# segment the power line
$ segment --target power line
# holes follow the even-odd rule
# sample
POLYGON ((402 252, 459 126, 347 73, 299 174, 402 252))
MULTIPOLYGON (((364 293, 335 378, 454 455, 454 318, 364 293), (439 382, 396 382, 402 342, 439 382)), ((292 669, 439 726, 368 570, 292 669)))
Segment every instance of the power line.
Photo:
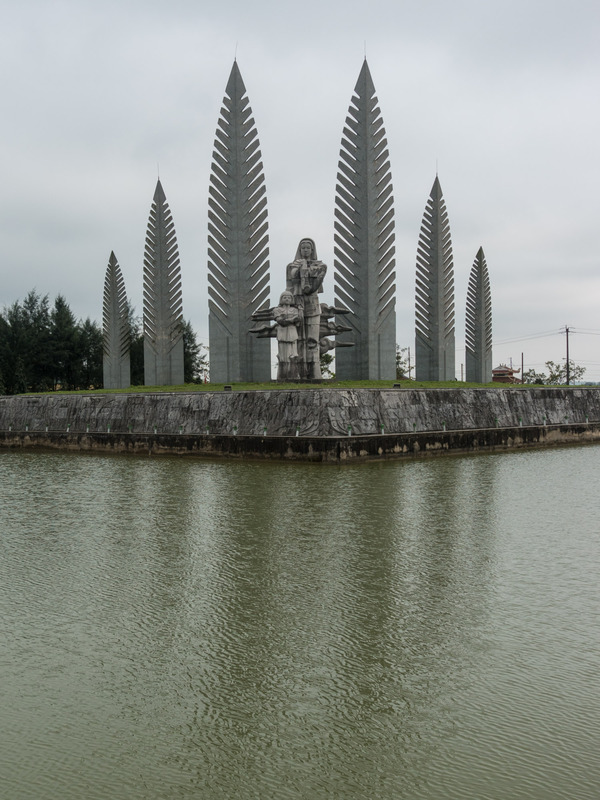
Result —
MULTIPOLYGON (((525 336, 512 338, 501 340, 497 340, 493 342, 493 346, 515 343, 554 336, 565 334, 565 327, 551 331, 531 334, 525 336)), ((569 335, 579 334, 592 335, 596 335, 600 336, 600 330, 595 330, 575 328, 568 327, 569 335)))
POLYGON ((531 334, 526 336, 515 338, 511 338, 503 340, 498 340, 493 342, 494 346, 520 342, 560 335, 565 331, 561 330, 563 329, 553 330, 553 331, 535 334, 531 334))

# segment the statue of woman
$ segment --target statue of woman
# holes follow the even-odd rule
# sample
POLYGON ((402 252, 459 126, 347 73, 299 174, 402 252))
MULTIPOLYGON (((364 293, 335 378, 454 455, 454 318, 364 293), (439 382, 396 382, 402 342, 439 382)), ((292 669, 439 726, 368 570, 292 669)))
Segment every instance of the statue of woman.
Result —
POLYGON ((294 261, 288 264, 286 271, 286 287, 293 295, 294 303, 298 308, 302 318, 302 323, 298 344, 298 353, 300 361, 305 365, 302 371, 304 377, 316 379, 321 378, 319 345, 321 312, 318 294, 323 292, 322 284, 327 270, 326 264, 318 260, 314 241, 309 238, 303 238, 298 245, 294 261))

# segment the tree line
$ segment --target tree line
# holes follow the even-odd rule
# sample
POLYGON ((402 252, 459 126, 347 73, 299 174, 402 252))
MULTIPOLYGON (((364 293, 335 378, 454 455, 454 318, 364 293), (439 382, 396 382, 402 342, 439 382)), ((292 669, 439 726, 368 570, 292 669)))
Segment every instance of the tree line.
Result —
MULTIPOLYGON (((17 301, 0 312, 0 394, 19 394, 29 392, 44 392, 58 390, 98 389, 103 387, 103 336, 101 326, 89 318, 77 320, 64 296, 59 294, 51 306, 48 295, 42 296, 32 289, 22 302, 17 301)), ((203 381, 208 368, 205 348, 198 341, 190 322, 186 320, 183 324, 184 358, 184 382, 189 383, 203 381)), ((131 385, 144 385, 143 349, 143 332, 141 318, 136 316, 134 308, 130 304, 128 317, 130 336, 131 385)))
MULTIPOLYGON (((544 362, 548 373, 540 372, 536 372, 533 368, 523 373, 523 383, 543 385, 563 385, 567 384, 567 367, 566 360, 562 363, 556 363, 552 360, 544 362)), ((568 382, 578 382, 586 372, 586 368, 578 365, 569 359, 568 382)))

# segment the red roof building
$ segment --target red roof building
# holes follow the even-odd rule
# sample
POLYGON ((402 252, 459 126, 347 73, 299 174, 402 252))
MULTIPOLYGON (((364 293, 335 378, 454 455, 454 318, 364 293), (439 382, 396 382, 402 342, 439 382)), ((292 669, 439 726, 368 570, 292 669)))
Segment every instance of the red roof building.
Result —
POLYGON ((516 374, 520 373, 520 369, 514 369, 505 365, 500 365, 492 370, 492 381, 511 384, 523 382, 520 378, 515 377, 516 374))

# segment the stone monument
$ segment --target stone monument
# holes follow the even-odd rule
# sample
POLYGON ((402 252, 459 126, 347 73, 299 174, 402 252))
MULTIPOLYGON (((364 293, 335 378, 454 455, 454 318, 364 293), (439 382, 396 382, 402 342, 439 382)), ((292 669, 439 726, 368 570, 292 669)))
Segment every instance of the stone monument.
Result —
POLYGON ((128 317, 128 304, 122 273, 114 253, 111 252, 105 276, 103 304, 103 385, 105 389, 127 388, 131 385, 130 368, 130 333, 128 317))
POLYGON ((270 291, 269 281, 267 199, 258 135, 238 64, 234 62, 227 85, 215 138, 210 180, 209 197, 208 277, 209 283, 209 345, 211 378, 212 382, 269 381, 271 374, 271 343, 249 336, 254 313, 266 306, 270 291))
POLYGON ((144 255, 143 319, 144 337, 144 382, 146 386, 179 385, 184 383, 183 320, 180 264, 174 224, 162 185, 158 179, 149 218, 144 255))
POLYGON ((294 259, 286 268, 286 290, 292 293, 295 305, 299 311, 301 322, 299 326, 298 353, 300 362, 303 367, 304 377, 311 379, 321 378, 320 365, 320 323, 321 313, 318 295, 324 291, 322 285, 327 269, 326 265, 317 258, 316 246, 312 239, 305 238, 300 241, 294 259))
POLYGON ((446 381, 455 379, 455 348, 453 260, 449 221, 439 179, 437 174, 425 209, 418 243, 416 277, 416 381, 446 381))
POLYGON ((292 292, 286 290, 281 295, 279 305, 273 309, 273 318, 276 324, 276 333, 278 345, 278 380, 296 380, 300 377, 299 368, 299 362, 298 343, 300 339, 300 332, 303 322, 300 310, 294 303, 295 298, 292 292))
POLYGON ((394 379, 396 374, 395 252, 394 215, 391 173, 386 135, 371 75, 365 58, 351 101, 341 143, 335 202, 335 255, 334 264, 335 302, 343 304, 350 312, 344 323, 351 326, 351 333, 341 337, 341 342, 354 342, 354 349, 341 351, 336 357, 336 376, 345 379, 394 379))
POLYGON ((465 327, 466 349, 466 382, 487 383, 492 381, 492 309, 491 294, 488 270, 483 249, 480 246, 472 267, 469 280, 466 305, 466 323, 465 327))
POLYGON ((323 291, 322 285, 327 269, 326 265, 318 259, 315 241, 305 236, 299 243, 294 260, 286 267, 286 289, 281 295, 279 305, 273 308, 260 310, 252 316, 258 324, 251 330, 261 338, 276 337, 278 342, 278 364, 277 379, 281 381, 294 380, 318 380, 322 378, 320 363, 321 355, 337 347, 353 347, 353 342, 335 342, 328 337, 353 330, 351 328, 331 319, 348 313, 348 309, 319 303, 318 295, 323 291))

